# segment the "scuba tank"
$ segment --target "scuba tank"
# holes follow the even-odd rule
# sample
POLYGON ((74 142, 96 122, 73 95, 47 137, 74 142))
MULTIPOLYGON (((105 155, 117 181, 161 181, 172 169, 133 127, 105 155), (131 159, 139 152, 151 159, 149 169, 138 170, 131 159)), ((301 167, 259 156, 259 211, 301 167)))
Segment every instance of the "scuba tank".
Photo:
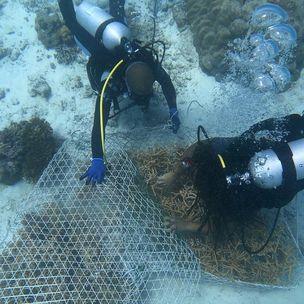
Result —
POLYGON ((98 41, 107 49, 110 51, 114 50, 117 47, 122 46, 128 53, 132 53, 132 48, 129 40, 131 36, 129 28, 122 22, 118 21, 109 14, 104 10, 85 1, 83 1, 80 5, 75 8, 76 18, 79 24, 92 36, 98 41))
POLYGON ((226 179, 228 186, 239 186, 244 184, 248 185, 252 183, 256 186, 263 189, 274 189, 285 184, 289 184, 304 179, 304 138, 286 143, 284 143, 275 149, 269 149, 258 152, 250 159, 248 166, 248 171, 242 174, 238 173, 226 176, 226 179))

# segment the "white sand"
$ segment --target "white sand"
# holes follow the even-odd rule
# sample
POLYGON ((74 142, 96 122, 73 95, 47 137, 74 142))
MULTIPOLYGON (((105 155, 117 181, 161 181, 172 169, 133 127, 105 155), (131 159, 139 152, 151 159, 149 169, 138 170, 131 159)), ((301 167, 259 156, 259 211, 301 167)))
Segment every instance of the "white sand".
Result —
MULTIPOLYGON (((260 288, 250 288, 243 286, 233 287, 222 285, 206 283, 199 286, 195 296, 186 299, 182 304, 285 304, 289 303, 296 304, 303 304, 303 293, 304 283, 302 282, 298 287, 290 290, 284 289, 280 290, 276 289, 272 290, 264 290, 260 288)), ((169 296, 167 293, 165 298, 168 304, 175 298, 174 295, 180 293, 180 288, 184 288, 182 284, 176 283, 176 286, 173 286, 169 296)), ((155 296, 155 299, 151 302, 154 304, 160 304, 164 303, 163 296, 162 294, 155 296)))
MULTIPOLYGON (((0 100, 0 130, 7 126, 13 121, 28 119, 34 115, 47 119, 57 134, 66 138, 75 130, 86 128, 91 128, 91 122, 95 101, 95 97, 85 98, 88 84, 85 68, 85 59, 79 58, 73 65, 59 65, 54 57, 54 51, 45 49, 42 44, 38 41, 34 25, 35 14, 27 12, 16 0, 10 0, 0 14, 0 36, 4 46, 12 49, 12 55, 0 60, 0 88, 8 89, 5 99, 0 100), (42 75, 52 88, 52 96, 47 100, 29 95, 29 78, 38 75, 42 75), (83 84, 83 88, 75 88, 79 76, 83 84), (56 70, 50 68, 50 63, 55 63, 56 70)), ((304 76, 287 92, 278 96, 275 101, 271 101, 267 104, 259 105, 257 101, 252 105, 250 100, 236 100, 231 107, 229 94, 224 96, 220 91, 220 86, 213 78, 206 75, 200 70, 198 63, 198 56, 193 46, 189 29, 179 33, 170 11, 158 13, 157 37, 164 39, 169 45, 164 65, 169 72, 176 86, 178 94, 178 105, 183 126, 194 130, 198 124, 203 124, 211 135, 238 133, 253 123, 263 118, 295 112, 300 113, 304 110, 303 98, 304 76)), ((290 291, 284 290, 264 291, 239 287, 234 288, 209 284, 202 284, 196 299, 188 302, 197 304, 204 303, 244 303, 248 304, 271 303, 281 304, 298 303, 304 303, 304 283, 290 291)), ((146 123, 141 112, 135 109, 123 114, 118 121, 110 126, 109 131, 145 126, 163 126, 168 118, 164 99, 159 92, 152 104, 151 116, 146 123)), ((23 201, 33 185, 22 182, 12 187, 0 187, 0 235, 5 234, 15 214, 19 202, 23 201)), ((143 1, 128 0, 128 4, 141 11, 142 15, 133 20, 142 28, 140 34, 144 37, 151 37, 152 22, 147 7, 149 0, 143 1)))

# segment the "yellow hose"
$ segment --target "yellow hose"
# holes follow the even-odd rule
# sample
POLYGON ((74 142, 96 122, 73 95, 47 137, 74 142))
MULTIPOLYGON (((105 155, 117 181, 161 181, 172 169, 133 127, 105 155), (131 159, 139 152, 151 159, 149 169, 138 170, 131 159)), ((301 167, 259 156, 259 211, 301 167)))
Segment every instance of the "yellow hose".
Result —
POLYGON ((225 169, 226 167, 225 161, 224 161, 223 157, 219 154, 217 155, 220 161, 222 168, 225 169))
POLYGON ((102 88, 100 96, 100 120, 101 138, 102 148, 104 159, 106 159, 105 146, 105 142, 104 125, 103 108, 103 104, 104 94, 109 81, 112 76, 117 69, 124 61, 122 60, 120 60, 113 68, 106 79, 102 88))

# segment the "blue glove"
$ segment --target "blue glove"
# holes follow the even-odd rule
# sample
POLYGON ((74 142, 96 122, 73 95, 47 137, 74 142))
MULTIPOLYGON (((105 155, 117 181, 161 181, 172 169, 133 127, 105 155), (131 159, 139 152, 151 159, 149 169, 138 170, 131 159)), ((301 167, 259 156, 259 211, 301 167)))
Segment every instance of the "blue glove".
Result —
POLYGON ((87 170, 80 178, 80 180, 82 180, 86 178, 86 183, 87 185, 92 184, 93 186, 97 183, 101 184, 103 182, 106 170, 106 167, 104 163, 103 158, 93 158, 91 164, 91 165, 87 170))
POLYGON ((172 123, 172 127, 171 127, 173 131, 173 133, 177 133, 177 129, 178 130, 181 123, 180 122, 179 115, 178 117, 178 112, 176 108, 170 108, 169 111, 170 118, 172 123))

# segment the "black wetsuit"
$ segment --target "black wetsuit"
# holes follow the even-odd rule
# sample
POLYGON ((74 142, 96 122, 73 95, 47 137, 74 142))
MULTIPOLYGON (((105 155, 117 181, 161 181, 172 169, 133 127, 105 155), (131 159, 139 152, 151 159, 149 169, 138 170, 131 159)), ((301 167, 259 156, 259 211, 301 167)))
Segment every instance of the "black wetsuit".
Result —
MULTIPOLYGON (((125 58, 125 62, 114 75, 105 93, 103 106, 104 116, 104 129, 108 120, 111 105, 118 106, 117 99, 122 94, 127 93, 127 89, 124 78, 125 72, 128 66, 135 61, 139 61, 147 63, 154 73, 154 78, 161 86, 169 108, 176 108, 176 92, 169 75, 162 67, 160 63, 156 60, 151 51, 141 48, 130 58, 126 59, 126 53, 119 49, 110 52, 99 43, 77 22, 74 8, 72 0, 58 0, 60 9, 67 26, 79 42, 87 49, 90 54, 90 58, 87 64, 87 72, 92 88, 99 93, 96 100, 94 123, 92 133, 92 154, 93 158, 103 157, 101 142, 100 117, 100 93, 102 85, 101 79, 103 72, 111 70, 117 62, 125 58)), ((124 23, 124 15, 125 17, 124 6, 125 0, 109 0, 110 15, 124 23)), ((140 104, 140 100, 133 97, 134 101, 140 104)), ((133 47, 138 47, 137 43, 133 41, 133 47)))
POLYGON ((279 208, 289 203, 298 192, 304 189, 304 179, 296 181, 295 170, 291 160, 291 154, 286 143, 303 138, 304 138, 304 118, 296 113, 282 118, 272 119, 268 119, 254 125, 240 136, 232 138, 218 138, 210 139, 209 143, 205 141, 198 145, 193 154, 193 168, 198 167, 195 179, 195 183, 202 199, 210 202, 206 205, 222 205, 227 214, 242 216, 251 215, 258 210, 262 208, 279 208), (259 187, 253 182, 248 184, 244 183, 240 185, 228 186, 226 177, 238 173, 242 174, 248 171, 248 165, 251 158, 255 153, 267 149, 273 149, 280 159, 284 159, 288 165, 283 170, 283 184, 275 189, 263 189, 259 187), (219 159, 218 154, 222 156, 226 165, 224 170, 219 159))

